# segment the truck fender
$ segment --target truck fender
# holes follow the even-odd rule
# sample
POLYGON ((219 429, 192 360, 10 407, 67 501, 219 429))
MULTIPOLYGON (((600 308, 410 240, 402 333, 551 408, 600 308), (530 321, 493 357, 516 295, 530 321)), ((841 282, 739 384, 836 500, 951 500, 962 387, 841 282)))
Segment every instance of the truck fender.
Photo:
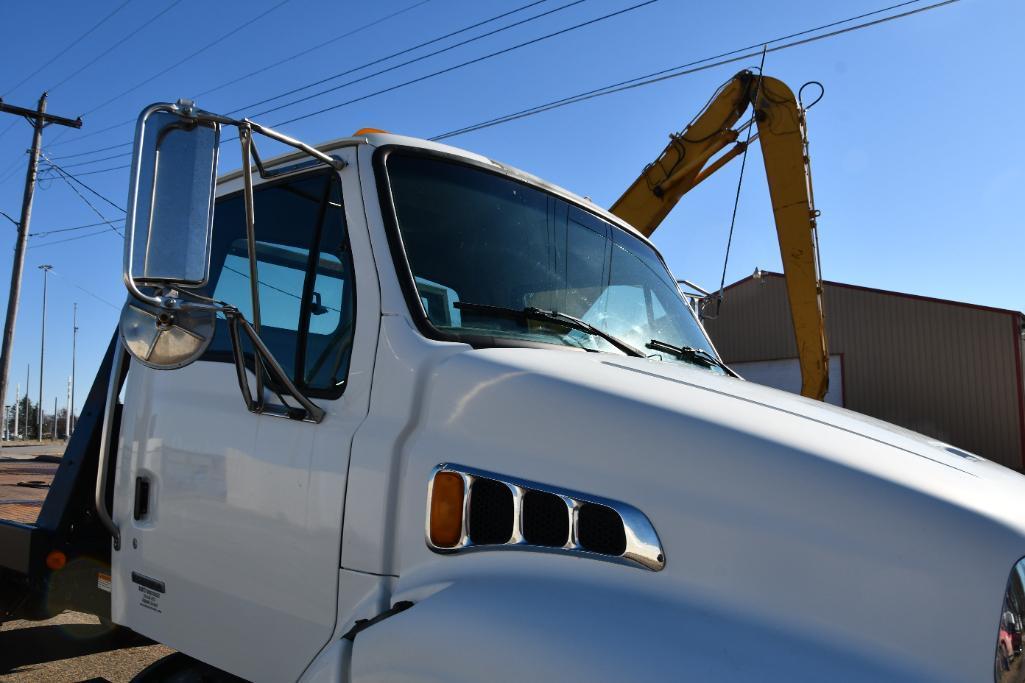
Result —
POLYGON ((781 625, 733 611, 719 610, 673 593, 639 592, 610 583, 596 584, 530 577, 464 578, 444 585, 424 599, 412 599, 414 605, 358 633, 353 641, 349 680, 353 683, 524 681, 586 680, 591 681, 745 680, 772 681, 818 680, 843 681, 923 681, 932 679, 876 652, 860 652, 843 644, 825 642, 814 633, 797 633, 781 625))

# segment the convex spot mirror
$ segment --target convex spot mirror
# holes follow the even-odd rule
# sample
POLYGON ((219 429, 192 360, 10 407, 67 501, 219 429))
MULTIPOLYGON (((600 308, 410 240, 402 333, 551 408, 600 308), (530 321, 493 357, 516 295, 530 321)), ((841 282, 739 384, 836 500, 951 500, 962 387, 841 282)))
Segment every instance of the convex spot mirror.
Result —
POLYGON ((209 346, 213 338, 216 320, 214 310, 204 309, 170 310, 152 306, 130 299, 123 307, 119 323, 119 332, 122 342, 132 356, 144 365, 156 369, 177 369, 190 364, 199 358, 209 346))
POLYGON ((126 229, 125 278, 139 285, 174 285, 188 287, 202 286, 208 278, 220 129, 220 124, 190 117, 192 107, 188 103, 152 105, 140 117, 136 133, 126 229))

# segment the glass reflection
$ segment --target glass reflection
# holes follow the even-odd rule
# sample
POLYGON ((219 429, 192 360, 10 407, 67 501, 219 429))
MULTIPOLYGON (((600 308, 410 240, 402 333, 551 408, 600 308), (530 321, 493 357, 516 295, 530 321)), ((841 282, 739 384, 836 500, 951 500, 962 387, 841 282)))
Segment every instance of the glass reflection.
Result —
POLYGON ((1000 616, 994 663, 994 678, 997 683, 1025 683, 1025 668, 1022 655, 1022 633, 1025 626, 1025 557, 1016 564, 1009 577, 1000 616))

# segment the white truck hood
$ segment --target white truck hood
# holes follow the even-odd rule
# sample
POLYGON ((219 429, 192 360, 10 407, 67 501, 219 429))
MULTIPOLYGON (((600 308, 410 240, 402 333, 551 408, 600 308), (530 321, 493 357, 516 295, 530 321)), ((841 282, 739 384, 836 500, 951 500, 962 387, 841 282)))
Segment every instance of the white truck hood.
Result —
MULTIPOLYGON (((651 590, 666 606, 703 604, 744 624, 760 623, 791 634, 806 648, 809 641, 917 671, 931 681, 985 680, 992 676, 993 653, 1004 590, 1013 565, 1025 552, 1025 477, 957 448, 855 413, 688 365, 599 353, 535 349, 491 348, 448 353, 434 363, 423 383, 409 439, 405 497, 419 501, 431 467, 448 462, 628 503, 649 517, 666 551, 664 571, 597 569, 640 590, 651 590)), ((420 549, 399 560, 395 572, 412 576, 433 562, 423 543, 423 508, 419 502, 404 513, 402 547, 420 549)), ((545 563, 551 576, 569 566, 557 559, 532 558, 523 570, 545 563)), ((573 580, 582 580, 597 562, 572 564, 573 580)), ((504 567, 517 559, 487 559, 504 567)))
POLYGON ((601 353, 547 352, 513 349, 493 349, 475 352, 551 378, 571 382, 687 415, 705 414, 701 407, 712 395, 736 400, 730 411, 717 414, 716 419, 734 428, 773 437, 856 469, 877 474, 900 471, 895 479, 908 486, 938 495, 1025 532, 1025 515, 1021 514, 1025 496, 1025 476, 982 457, 933 438, 863 414, 748 381, 723 376, 697 366, 601 353), (844 452, 822 447, 820 436, 824 429, 861 437, 876 444, 893 447, 886 454, 887 462, 880 463, 864 451, 844 452), (938 467, 955 486, 940 490, 934 486, 938 467))

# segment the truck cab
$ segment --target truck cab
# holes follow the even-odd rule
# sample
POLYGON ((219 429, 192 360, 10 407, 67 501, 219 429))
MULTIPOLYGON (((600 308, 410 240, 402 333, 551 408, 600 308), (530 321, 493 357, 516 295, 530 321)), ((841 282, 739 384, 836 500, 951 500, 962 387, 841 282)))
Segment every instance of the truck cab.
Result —
POLYGON ((93 431, 96 514, 109 551, 111 620, 227 674, 255 681, 720 680, 1022 681, 1020 651, 1001 647, 1001 623, 1022 623, 1025 540, 1021 476, 963 451, 848 411, 746 382, 724 365, 657 250, 637 230, 586 199, 482 156, 423 140, 378 133, 358 135, 251 165, 243 126, 243 171, 221 176, 204 195, 209 162, 169 165, 136 148, 131 206, 136 213, 124 271, 130 294, 112 350, 102 411, 93 431), (157 204, 164 177, 177 168, 192 204, 157 204), (187 222, 176 239, 157 228, 187 222))

